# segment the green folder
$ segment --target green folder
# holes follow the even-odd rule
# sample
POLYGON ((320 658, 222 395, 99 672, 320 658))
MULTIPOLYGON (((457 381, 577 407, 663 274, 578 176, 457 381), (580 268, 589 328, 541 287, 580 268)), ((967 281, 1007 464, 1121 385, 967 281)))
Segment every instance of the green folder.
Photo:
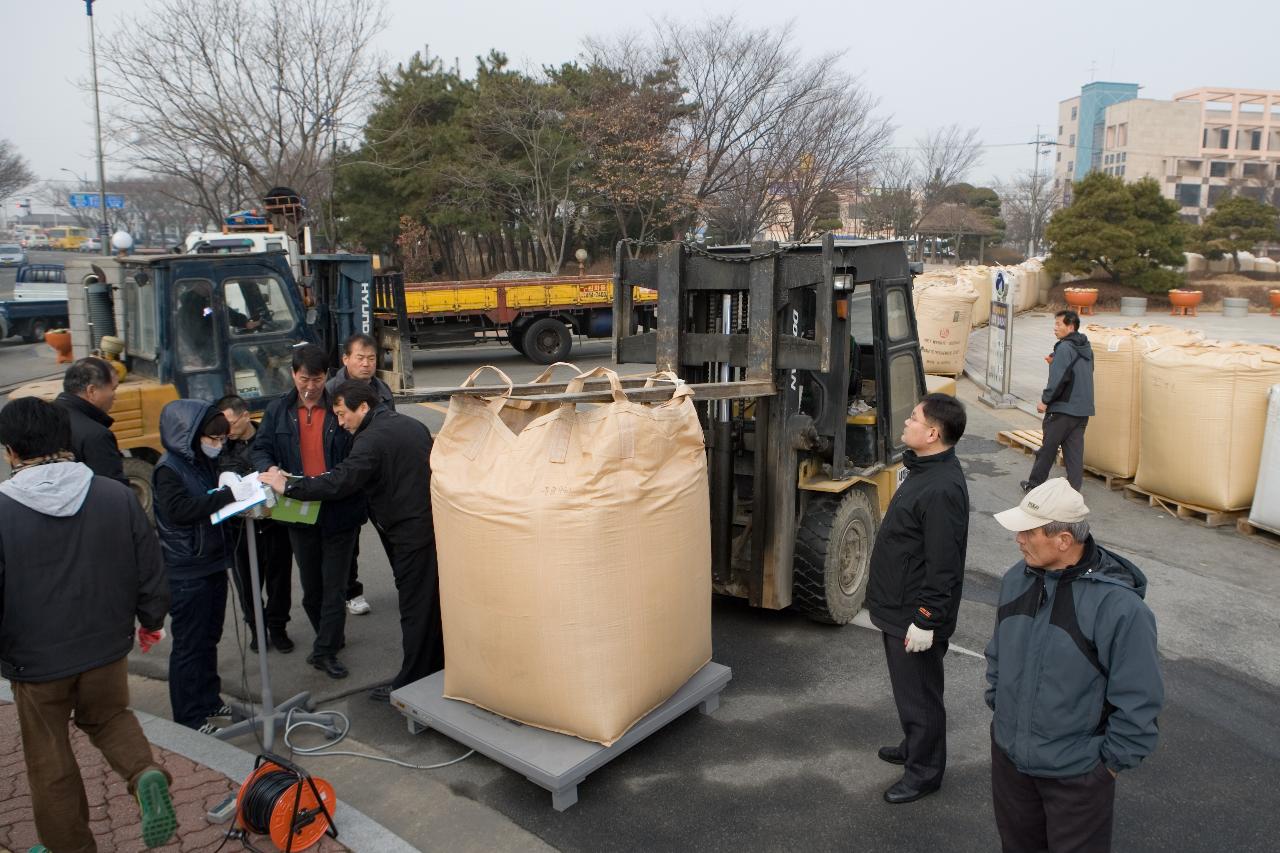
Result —
POLYGON ((314 524, 318 517, 320 503, 315 501, 302 501, 280 496, 271 511, 271 516, 273 520, 289 523, 306 524, 314 524))

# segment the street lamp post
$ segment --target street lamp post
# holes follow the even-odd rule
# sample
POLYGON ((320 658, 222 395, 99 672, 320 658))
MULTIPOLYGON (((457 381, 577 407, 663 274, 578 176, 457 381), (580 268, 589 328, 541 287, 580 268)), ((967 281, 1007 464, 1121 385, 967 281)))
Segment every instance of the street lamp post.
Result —
POLYGON ((105 190, 105 175, 100 116, 100 110, 93 11, 92 7, 95 0, 85 0, 86 12, 89 22, 94 109, 95 131, 97 151, 97 163, 99 190, 99 205, 101 214, 100 237, 104 245, 110 233, 105 190))

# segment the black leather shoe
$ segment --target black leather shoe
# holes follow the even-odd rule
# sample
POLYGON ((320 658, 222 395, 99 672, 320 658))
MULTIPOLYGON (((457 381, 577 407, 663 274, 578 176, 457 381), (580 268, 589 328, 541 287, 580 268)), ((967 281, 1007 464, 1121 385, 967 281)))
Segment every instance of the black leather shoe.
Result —
POLYGON ((1030 480, 1022 480, 1019 484, 1021 491, 1025 494, 1029 492, 1032 488, 1030 480))
POLYGON ((251 641, 249 647, 250 651, 255 653, 259 651, 258 636, 257 638, 256 632, 251 632, 251 641))
POLYGON ((331 678, 336 679, 346 678, 349 673, 346 667, 333 655, 317 655, 313 654, 308 657, 308 662, 314 667, 322 671, 331 678))
POLYGON ((900 746, 886 746, 879 749, 877 755, 879 759, 885 762, 896 765, 904 765, 906 757, 902 751, 900 746))
POLYGON ((937 785, 921 788, 917 788, 904 780, 900 780, 884 792, 883 797, 886 802, 892 804, 903 804, 913 802, 937 791, 941 786, 937 785))
POLYGON ((295 644, 288 635, 285 629, 269 630, 269 645, 281 653, 291 653, 295 648, 295 644))
POLYGON ((390 695, 393 689, 392 685, 388 684, 376 687, 369 691, 368 696, 369 700, 378 703, 390 703, 390 695))

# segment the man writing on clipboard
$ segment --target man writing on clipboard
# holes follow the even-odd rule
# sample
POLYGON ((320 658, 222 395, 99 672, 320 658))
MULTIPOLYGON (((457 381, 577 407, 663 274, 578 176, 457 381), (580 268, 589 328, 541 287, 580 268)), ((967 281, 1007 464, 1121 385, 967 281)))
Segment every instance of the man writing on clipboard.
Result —
POLYGON ((388 409, 367 382, 355 380, 344 383, 333 393, 333 410, 343 428, 355 436, 352 448, 345 460, 320 476, 293 478, 277 467, 261 475, 261 481, 283 496, 304 501, 336 500, 358 493, 366 494, 372 515, 389 549, 389 557, 398 594, 403 650, 402 667, 390 683, 370 691, 371 700, 388 702, 391 691, 443 669, 444 657, 438 586, 438 569, 430 502, 430 455, 433 442, 428 428, 416 420, 388 409))

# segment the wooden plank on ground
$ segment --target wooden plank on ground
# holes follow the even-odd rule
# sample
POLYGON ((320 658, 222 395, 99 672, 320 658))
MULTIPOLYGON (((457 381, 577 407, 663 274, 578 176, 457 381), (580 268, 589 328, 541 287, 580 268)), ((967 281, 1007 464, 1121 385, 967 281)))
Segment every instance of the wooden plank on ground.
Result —
POLYGON ((1246 536, 1265 542, 1274 546, 1280 547, 1280 533, 1275 532, 1252 524, 1247 517, 1242 517, 1237 520, 1236 525, 1237 531, 1246 536))
POLYGON ((1159 508, 1176 518, 1195 521, 1209 527, 1217 527, 1237 523, 1237 520, 1247 515, 1248 510, 1220 510, 1207 508, 1153 493, 1141 488, 1135 484, 1130 484, 1125 487, 1124 493, 1126 497, 1139 502, 1145 502, 1149 506, 1159 508))

